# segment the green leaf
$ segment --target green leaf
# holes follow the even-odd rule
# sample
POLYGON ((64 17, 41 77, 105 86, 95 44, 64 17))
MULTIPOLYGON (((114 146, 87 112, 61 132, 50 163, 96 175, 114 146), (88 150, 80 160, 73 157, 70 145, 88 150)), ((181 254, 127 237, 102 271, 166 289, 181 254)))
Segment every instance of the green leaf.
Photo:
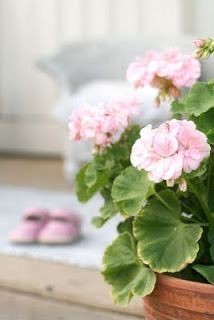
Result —
POLYGON ((213 262, 214 262, 214 244, 212 244, 210 248, 210 255, 213 262))
POLYGON ((192 179, 194 178, 203 176, 207 170, 207 161, 205 161, 207 160, 203 161, 200 165, 198 169, 194 170, 193 171, 189 173, 185 173, 183 174, 184 178, 188 179, 186 180, 192 179))
POLYGON ((139 136, 140 128, 138 125, 131 125, 133 126, 129 126, 122 134, 120 140, 111 145, 110 149, 114 159, 118 164, 118 161, 122 161, 122 163, 127 162, 129 163, 126 166, 130 165, 130 155, 132 146, 139 136))
POLYGON ((207 135, 209 144, 213 144, 214 142, 214 131, 213 127, 214 121, 214 108, 211 108, 206 112, 197 117, 192 116, 191 119, 192 120, 194 121, 197 127, 197 129, 203 132, 207 135))
POLYGON ((197 117, 201 115, 203 113, 214 107, 214 85, 213 83, 199 82, 193 86, 185 100, 185 108, 187 112, 197 117))
POLYGON ((209 160, 208 167, 208 176, 207 180, 208 198, 208 205, 210 210, 213 214, 214 217, 214 153, 211 153, 209 160))
POLYGON ((111 148, 109 147, 102 153, 98 153, 94 155, 93 164, 95 169, 99 171, 104 171, 104 170, 113 168, 115 164, 115 162, 113 158, 113 156, 111 152, 111 148))
POLYGON ((119 207, 126 216, 134 215, 138 214, 141 210, 148 196, 150 196, 153 192, 153 188, 154 184, 148 180, 146 171, 139 171, 131 166, 121 172, 121 173, 114 181, 112 189, 112 195, 114 202, 118 204, 119 207))
POLYGON ((180 102, 176 100, 172 102, 171 107, 172 112, 176 114, 181 114, 185 113, 185 104, 180 102))
POLYGON ((113 201, 109 199, 109 200, 105 202, 103 206, 101 207, 100 211, 101 213, 104 218, 108 218, 111 217, 117 213, 117 208, 113 202, 113 201))
POLYGON ((208 240, 210 244, 214 244, 214 224, 212 224, 209 229, 208 234, 208 240))
POLYGON ((130 149, 131 149, 136 140, 139 138, 139 134, 141 129, 139 126, 140 125, 133 125, 127 128, 127 129, 122 136, 122 141, 123 139, 127 140, 127 144, 130 149))
POLYGON ((92 163, 93 163, 94 168, 98 171, 104 171, 108 169, 108 170, 112 169, 115 165, 115 158, 113 153, 112 152, 112 146, 110 146, 101 152, 98 152, 94 154, 92 163))
POLYGON ((90 196, 87 191, 88 188, 87 187, 85 183, 85 173, 87 169, 89 164, 85 164, 79 171, 76 176, 75 183, 75 190, 79 201, 84 202, 86 202, 90 197, 90 196))
POLYGON ((210 248, 210 253, 212 261, 214 262, 214 224, 212 224, 209 229, 208 234, 208 240, 211 245, 210 248))
POLYGON ((92 186, 90 187, 89 179, 86 174, 87 170, 90 165, 89 163, 83 166, 79 171, 76 176, 75 184, 75 188, 78 199, 82 202, 87 202, 95 193, 99 191, 107 184, 108 180, 109 173, 108 170, 107 170, 100 172, 99 176, 97 176, 96 183, 92 186), (88 186, 86 183, 87 180, 88 186))
POLYGON ((210 144, 214 144, 214 129, 210 129, 207 133, 208 143, 210 144))
POLYGON ((181 221, 181 210, 179 201, 174 192, 170 190, 166 190, 159 193, 158 196, 161 200, 153 198, 147 205, 143 211, 142 215, 136 218, 134 222, 134 235, 139 242, 138 245, 138 253, 143 262, 149 265, 153 270, 161 273, 166 272, 176 272, 181 270, 185 265, 194 261, 197 255, 199 248, 197 241, 201 238, 202 230, 197 224, 186 224, 181 221))
POLYGON ((111 199, 107 199, 104 204, 100 209, 100 216, 93 217, 92 220, 92 224, 96 226, 98 228, 102 227, 106 222, 118 212, 118 210, 117 208, 111 199))
POLYGON ((112 295, 115 302, 123 305, 127 305, 131 299, 133 295, 143 297, 149 294, 153 291, 156 280, 156 277, 154 272, 146 266, 138 259, 137 254, 136 244, 132 236, 127 232, 120 234, 106 250, 104 254, 103 261, 104 269, 102 273, 106 282, 112 286, 112 295))
POLYGON ((195 270, 203 276, 209 283, 214 284, 214 265, 207 266, 203 265, 197 265, 193 266, 193 269, 195 270))
POLYGON ((96 216, 91 219, 91 223, 97 228, 101 228, 107 221, 109 219, 105 219, 100 216, 96 216))
POLYGON ((117 229, 119 233, 122 233, 127 231, 128 232, 131 234, 133 234, 133 219, 134 221, 133 217, 130 217, 119 223, 117 229))
POLYGON ((129 158, 130 152, 130 151, 125 144, 122 144, 122 146, 120 140, 119 142, 112 145, 112 153, 114 154, 114 158, 118 161, 119 161, 129 158))
POLYGON ((90 188, 95 185, 95 184, 97 180, 97 172, 93 164, 93 163, 94 162, 90 163, 87 167, 85 171, 85 183, 88 188, 90 188))

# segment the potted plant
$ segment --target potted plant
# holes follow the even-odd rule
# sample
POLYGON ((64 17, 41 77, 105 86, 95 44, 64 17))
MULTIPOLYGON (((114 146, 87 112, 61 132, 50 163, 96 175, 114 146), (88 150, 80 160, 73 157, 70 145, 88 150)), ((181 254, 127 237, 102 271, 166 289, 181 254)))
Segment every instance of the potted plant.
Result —
POLYGON ((136 87, 150 85, 159 89, 155 102, 157 107, 163 99, 171 101, 172 119, 155 128, 149 125, 144 128, 131 124, 131 117, 138 114, 140 102, 136 99, 113 100, 94 109, 86 105, 72 113, 69 127, 71 140, 94 140, 93 160, 82 167, 76 177, 76 192, 80 201, 86 202, 97 192, 101 194, 104 200, 99 216, 93 218, 92 223, 97 227, 101 227, 110 219, 119 213, 122 220, 118 226, 118 236, 104 251, 102 273, 106 282, 112 286, 111 294, 116 303, 127 305, 134 295, 144 297, 145 312, 148 320, 183 319, 214 319, 214 151, 214 82, 196 82, 200 75, 200 64, 197 58, 210 56, 214 50, 214 41, 210 39, 206 40, 198 39, 195 43, 197 47, 194 57, 182 53, 176 49, 169 49, 162 52, 151 51, 130 65, 127 72, 128 81, 136 87), (183 95, 183 88, 189 88, 188 93, 183 95))

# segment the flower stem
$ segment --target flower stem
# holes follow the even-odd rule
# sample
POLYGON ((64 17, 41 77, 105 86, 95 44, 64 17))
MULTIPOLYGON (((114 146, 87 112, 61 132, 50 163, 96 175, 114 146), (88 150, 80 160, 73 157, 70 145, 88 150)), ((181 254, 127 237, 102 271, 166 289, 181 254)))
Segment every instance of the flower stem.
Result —
POLYGON ((209 223, 197 223, 201 226, 205 226, 208 227, 209 225, 209 223))
POLYGON ((194 214, 194 211, 187 205, 185 204, 187 203, 182 202, 182 206, 186 208, 187 210, 193 214, 194 214))
POLYGON ((197 44, 197 49, 194 54, 195 57, 198 58, 207 58, 213 54, 214 54, 214 40, 210 38, 206 39, 197 39, 201 41, 200 42, 198 46, 197 44))
POLYGON ((204 212, 205 213, 208 220, 209 221, 211 221, 211 215, 207 204, 204 200, 203 198, 203 194, 200 194, 197 189, 194 184, 193 184, 189 181, 188 180, 188 185, 190 189, 195 196, 199 202, 204 212))
POLYGON ((196 212, 185 203, 181 201, 182 206, 188 210, 193 216, 196 216, 194 217, 198 219, 198 220, 191 218, 192 222, 194 220, 196 222, 201 222, 203 223, 204 221, 202 217, 200 215, 196 214, 196 212))
POLYGON ((212 149, 211 152, 211 153, 209 161, 208 170, 208 175, 207 188, 207 192, 208 196, 209 196, 211 185, 211 181, 213 177, 214 161, 214 154, 212 149))
POLYGON ((171 211, 174 212, 174 209, 170 207, 166 201, 157 193, 155 191, 155 195, 160 202, 167 208, 171 211))

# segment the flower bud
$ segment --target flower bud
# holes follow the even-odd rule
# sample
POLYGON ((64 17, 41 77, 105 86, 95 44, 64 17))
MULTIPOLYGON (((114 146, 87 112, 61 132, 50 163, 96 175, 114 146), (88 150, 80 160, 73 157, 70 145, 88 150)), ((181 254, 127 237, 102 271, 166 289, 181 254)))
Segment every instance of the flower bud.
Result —
POLYGON ((170 91, 170 95, 175 98, 177 98, 181 96, 181 93, 179 89, 174 86, 172 87, 171 87, 170 91))
POLYGON ((169 187, 173 187, 175 182, 175 180, 173 179, 168 179, 166 182, 167 186, 169 187))
POLYGON ((161 101, 159 96, 157 96, 154 101, 154 105, 156 108, 160 107, 160 105, 161 101))
POLYGON ((196 39, 195 38, 194 43, 197 48, 201 48, 205 45, 206 41, 207 40, 201 39, 196 39))
POLYGON ((197 59, 201 58, 202 50, 200 49, 196 49, 198 50, 195 50, 193 54, 193 58, 197 59))
POLYGON ((194 51, 193 57, 197 59, 202 58, 207 58, 213 54, 214 54, 214 40, 210 38, 206 39, 198 39, 194 41, 196 48, 195 53, 194 51))
POLYGON ((187 189, 187 183, 185 179, 184 178, 180 178, 179 181, 179 187, 180 191, 185 192, 187 189))

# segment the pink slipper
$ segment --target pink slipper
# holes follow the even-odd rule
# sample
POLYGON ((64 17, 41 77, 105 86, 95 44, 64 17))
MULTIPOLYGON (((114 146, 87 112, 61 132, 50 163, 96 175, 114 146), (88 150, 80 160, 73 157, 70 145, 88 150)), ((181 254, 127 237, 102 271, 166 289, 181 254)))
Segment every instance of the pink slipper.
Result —
POLYGON ((72 211, 61 209, 56 209, 49 212, 49 221, 45 227, 41 232, 39 235, 38 241, 41 243, 46 244, 67 244, 72 242, 77 239, 80 235, 81 223, 80 217, 72 212, 72 211))
POLYGON ((36 208, 31 208, 24 211, 22 220, 15 230, 12 232, 9 238, 11 242, 16 243, 24 244, 28 244, 35 243, 37 240, 39 234, 46 224, 48 220, 48 211, 44 209, 36 208))

